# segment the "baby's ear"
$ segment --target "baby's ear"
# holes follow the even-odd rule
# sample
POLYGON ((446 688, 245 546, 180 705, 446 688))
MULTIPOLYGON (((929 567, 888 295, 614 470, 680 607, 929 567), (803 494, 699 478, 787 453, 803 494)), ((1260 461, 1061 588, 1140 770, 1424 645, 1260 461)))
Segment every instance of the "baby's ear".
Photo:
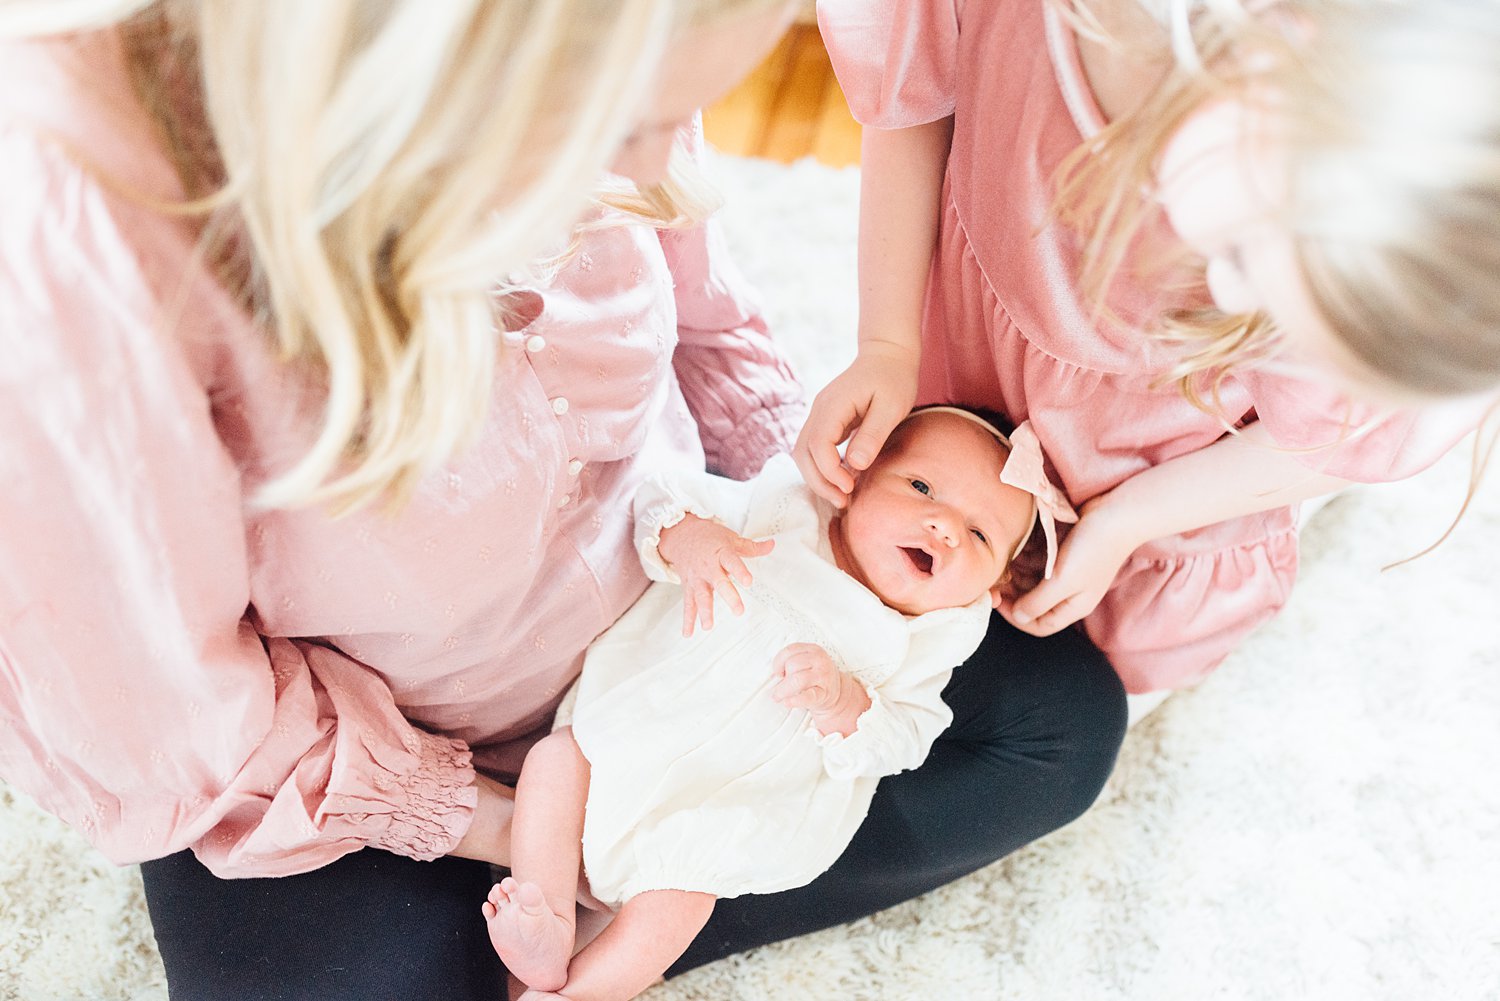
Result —
POLYGON ((991 602, 992 608, 997 611, 1001 609, 1009 594, 1009 590, 1002 582, 989 590, 989 594, 991 602))

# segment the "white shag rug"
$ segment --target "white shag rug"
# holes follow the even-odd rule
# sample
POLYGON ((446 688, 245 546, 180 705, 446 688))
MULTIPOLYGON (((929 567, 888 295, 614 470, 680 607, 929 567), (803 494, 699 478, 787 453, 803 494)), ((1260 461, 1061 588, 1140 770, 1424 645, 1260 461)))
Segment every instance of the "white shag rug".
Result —
MULTIPOLYGON (((1303 574, 1288 608, 1195 691, 1176 694, 1129 733, 1115 774, 1094 809, 1077 822, 978 874, 873 918, 724 961, 647 992, 648 1001, 953 998, 968 1001, 1242 1000, 1479 1001, 1500 997, 1500 537, 1500 473, 1493 474, 1453 537, 1432 555, 1383 574, 1379 567, 1421 549, 1445 527, 1464 495, 1469 459, 1460 452, 1412 481, 1342 495, 1319 513, 1306 532, 1303 574)), ((164 1001, 166 993, 135 870, 112 868, 72 833, 0 785, 0 998, 30 1001, 164 1001)), ((740 265, 764 293, 767 313, 810 387, 824 383, 853 353, 857 172, 716 158, 711 167, 730 200, 723 213, 740 265)))

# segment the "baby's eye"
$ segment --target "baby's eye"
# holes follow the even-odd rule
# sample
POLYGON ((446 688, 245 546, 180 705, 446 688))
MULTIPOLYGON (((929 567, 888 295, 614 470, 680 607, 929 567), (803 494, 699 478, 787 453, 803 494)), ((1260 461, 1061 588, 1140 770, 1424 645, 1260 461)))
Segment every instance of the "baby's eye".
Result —
POLYGON ((982 543, 987 543, 987 538, 981 530, 976 528, 971 530, 972 534, 982 543))
POLYGON ((923 495, 930 495, 930 487, 926 482, 919 479, 914 479, 910 481, 913 488, 923 495))

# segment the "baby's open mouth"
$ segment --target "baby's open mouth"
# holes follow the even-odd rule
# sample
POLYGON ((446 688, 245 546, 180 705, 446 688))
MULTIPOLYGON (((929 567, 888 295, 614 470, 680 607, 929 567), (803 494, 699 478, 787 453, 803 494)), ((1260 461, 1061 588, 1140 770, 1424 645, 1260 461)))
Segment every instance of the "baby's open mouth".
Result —
POLYGON ((932 572, 933 558, 931 554, 920 548, 902 547, 902 551, 918 572, 929 576, 932 572))

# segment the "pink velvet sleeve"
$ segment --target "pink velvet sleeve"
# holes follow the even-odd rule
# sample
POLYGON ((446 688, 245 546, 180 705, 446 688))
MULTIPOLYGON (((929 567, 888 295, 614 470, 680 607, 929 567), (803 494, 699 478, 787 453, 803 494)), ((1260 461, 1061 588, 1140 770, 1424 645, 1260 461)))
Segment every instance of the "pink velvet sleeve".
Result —
POLYGON ((906 128, 943 118, 955 112, 959 0, 817 0, 819 27, 838 79, 854 117, 864 125, 882 129, 906 128))
POLYGON ((1431 465, 1478 425, 1490 401, 1443 402, 1421 410, 1381 411, 1352 402, 1335 391, 1308 381, 1261 369, 1236 375, 1248 387, 1259 423, 1281 447, 1293 450, 1299 461, 1318 472, 1358 482, 1390 482, 1411 476, 1431 465))
POLYGON ((276 875, 312 869, 367 844, 423 859, 445 854, 467 828, 476 798, 468 751, 462 743, 416 731, 400 714, 386 685, 368 668, 316 643, 262 638, 248 619, 248 573, 239 474, 217 436, 202 358, 214 323, 238 320, 226 306, 217 321, 207 281, 189 283, 186 316, 167 334, 161 308, 187 268, 184 236, 161 218, 107 193, 51 149, 12 134, 0 136, 5 187, 0 200, 0 464, 6 485, 0 493, 0 775, 81 832, 117 864, 154 858, 191 846, 211 869, 224 877, 276 875))
MULTIPOLYGON (((660 239, 673 280, 680 341, 674 355, 674 366, 684 397, 698 425, 709 470, 729 478, 746 479, 756 474, 771 455, 790 451, 807 411, 804 392, 789 364, 772 337, 749 284, 734 264, 717 221, 711 218, 702 225, 684 230, 661 230, 660 239)), ((690 141, 701 154, 701 132, 695 129, 690 141)))

